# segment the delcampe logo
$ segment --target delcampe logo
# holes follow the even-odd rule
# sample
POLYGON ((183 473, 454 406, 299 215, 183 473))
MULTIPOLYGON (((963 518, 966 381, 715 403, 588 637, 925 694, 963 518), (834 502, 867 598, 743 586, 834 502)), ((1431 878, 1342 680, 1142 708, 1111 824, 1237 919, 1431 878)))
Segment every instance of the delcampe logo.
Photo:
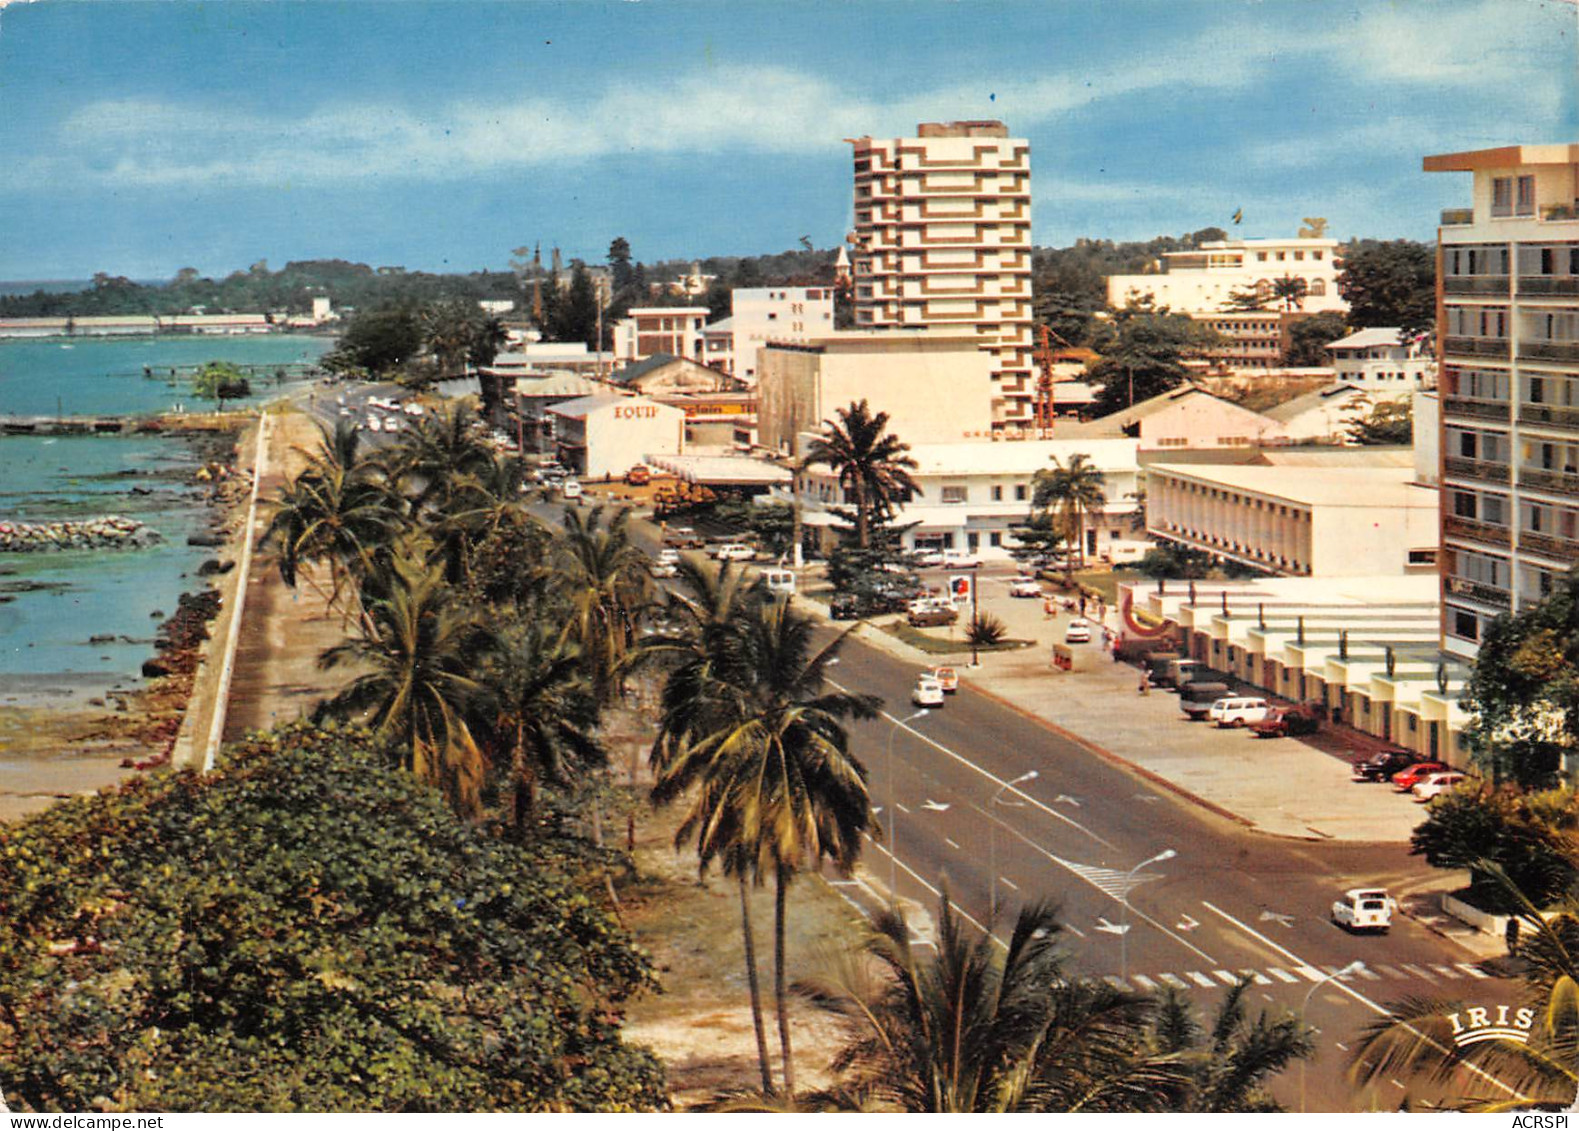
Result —
POLYGON ((1452 1037, 1455 1045, 1462 1048, 1478 1042, 1503 1039, 1521 1043, 1528 1043, 1534 1020, 1534 1011, 1524 1006, 1511 1011, 1509 1006, 1495 1006, 1495 1018, 1491 1009, 1476 1007, 1446 1015, 1452 1026, 1452 1037))

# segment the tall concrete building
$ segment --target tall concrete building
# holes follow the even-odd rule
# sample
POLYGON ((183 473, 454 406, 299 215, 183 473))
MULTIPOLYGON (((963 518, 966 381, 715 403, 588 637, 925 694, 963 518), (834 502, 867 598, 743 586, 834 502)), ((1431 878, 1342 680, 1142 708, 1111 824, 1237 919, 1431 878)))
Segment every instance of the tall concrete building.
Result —
POLYGON ((1010 136, 1001 121, 922 123, 915 138, 849 139, 853 147, 855 219, 854 244, 855 319, 857 329, 942 328, 972 332, 993 358, 992 415, 994 430, 1021 430, 1033 425, 1030 181, 1029 142, 1010 136))
POLYGON ((1579 562, 1579 144, 1514 146, 1425 157, 1424 170, 1473 174, 1471 206, 1442 212, 1437 260, 1437 307, 1441 428, 1443 648, 1460 656, 1474 656, 1486 625, 1500 613, 1515 612, 1541 599, 1560 575, 1579 562))

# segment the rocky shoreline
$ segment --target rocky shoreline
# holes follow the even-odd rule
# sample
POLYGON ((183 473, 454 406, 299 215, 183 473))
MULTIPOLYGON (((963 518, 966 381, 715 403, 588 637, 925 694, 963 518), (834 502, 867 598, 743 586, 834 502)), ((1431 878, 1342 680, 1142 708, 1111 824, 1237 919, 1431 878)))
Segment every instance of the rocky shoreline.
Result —
POLYGON ((117 515, 107 515, 89 519, 36 523, 0 521, 0 553, 41 553, 88 549, 123 549, 144 547, 159 541, 161 537, 158 532, 140 521, 117 515))

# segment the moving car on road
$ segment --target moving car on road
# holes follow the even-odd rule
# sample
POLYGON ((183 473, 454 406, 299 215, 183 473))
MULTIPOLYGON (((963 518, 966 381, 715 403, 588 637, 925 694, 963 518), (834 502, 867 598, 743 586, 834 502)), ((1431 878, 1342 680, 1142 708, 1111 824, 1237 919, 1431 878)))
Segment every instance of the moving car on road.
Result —
POLYGON ((1040 582, 1032 577, 1021 576, 1011 580, 1009 587, 1009 595, 1013 598, 1026 598, 1039 599, 1044 595, 1040 582))
POLYGON ((926 707, 940 707, 944 705, 944 691, 940 682, 924 674, 917 679, 911 695, 912 702, 917 706, 926 707))
POLYGON ((959 677, 956 669, 948 666, 937 666, 925 673, 938 681, 945 693, 952 693, 957 692, 959 684, 959 677))
POLYGON ((1352 932, 1367 931, 1386 933, 1389 929, 1392 915, 1397 907, 1396 901, 1383 888, 1357 888, 1348 890, 1332 906, 1331 917, 1334 923, 1352 932))
POLYGON ((1081 618, 1074 618, 1065 629, 1065 644, 1089 643, 1092 637, 1090 623, 1081 618))
POLYGON ((1438 796, 1449 791, 1465 779, 1467 775, 1454 771, 1446 771, 1429 774, 1412 787, 1411 792, 1418 803, 1425 803, 1438 796))
POLYGON ((665 547, 659 551, 653 563, 651 571, 656 577, 672 577, 677 576, 680 559, 679 551, 671 547, 665 547))

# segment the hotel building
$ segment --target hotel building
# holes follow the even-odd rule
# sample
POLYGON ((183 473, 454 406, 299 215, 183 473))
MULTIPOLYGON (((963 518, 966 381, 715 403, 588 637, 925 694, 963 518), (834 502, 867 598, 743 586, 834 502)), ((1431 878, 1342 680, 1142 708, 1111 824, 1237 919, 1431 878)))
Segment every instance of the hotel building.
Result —
POLYGON ((1490 620, 1541 600, 1558 577, 1579 562, 1579 144, 1513 146, 1425 157, 1427 171, 1472 173, 1471 206, 1442 212, 1437 261, 1437 308, 1441 434, 1442 534, 1442 643, 1446 652, 1471 658, 1490 620))
POLYGON ((864 330, 932 327, 973 333, 992 358, 992 421, 995 430, 1019 430, 1032 427, 1035 384, 1032 374, 1031 249, 1029 142, 1010 136, 1001 121, 921 123, 916 137, 891 139, 853 138, 855 229, 853 235, 856 328, 864 330))

